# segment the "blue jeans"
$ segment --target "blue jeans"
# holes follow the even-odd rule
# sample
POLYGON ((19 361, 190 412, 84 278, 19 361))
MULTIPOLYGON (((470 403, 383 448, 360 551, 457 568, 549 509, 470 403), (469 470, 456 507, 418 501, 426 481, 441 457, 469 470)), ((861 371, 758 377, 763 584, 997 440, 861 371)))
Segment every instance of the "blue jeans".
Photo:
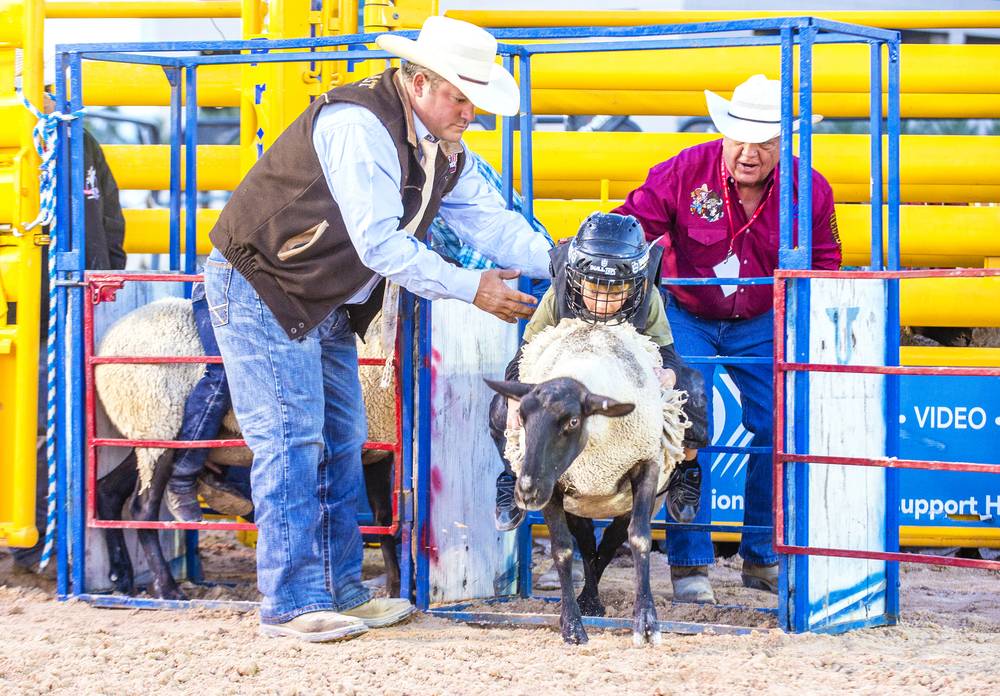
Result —
POLYGON ((205 282, 207 299, 218 344, 225 361, 234 409, 254 458, 250 475, 258 532, 257 561, 258 587, 262 595, 261 622, 281 624, 303 613, 320 610, 344 611, 364 603, 372 597, 361 581, 362 544, 357 522, 357 498, 364 488, 360 453, 368 431, 359 379, 356 345, 345 310, 339 309, 299 340, 290 340, 251 285, 214 249, 205 265, 205 282))
MULTIPOLYGON (((186 400, 181 429, 178 436, 179 440, 193 440, 216 439, 224 417, 231 404, 225 370, 223 364, 206 364, 204 374, 186 400)), ((197 480, 203 469, 208 453, 206 448, 179 449, 175 454, 173 470, 169 484, 170 488, 178 492, 190 492, 195 489, 197 480)), ((219 348, 214 333, 203 283, 195 283, 192 292, 192 304, 195 323, 206 355, 219 355, 219 348)))
MULTIPOLYGON (((664 294, 668 318, 678 352, 683 356, 746 356, 773 357, 773 310, 749 320, 715 320, 703 319, 681 308, 668 292, 664 294)), ((742 421, 745 428, 754 434, 750 446, 772 446, 773 418, 773 369, 771 365, 734 365, 725 365, 741 395, 742 421)), ((772 457, 768 454, 750 454, 747 466, 744 502, 744 524, 758 526, 772 525, 772 457)), ((714 562, 714 554, 709 532, 670 532, 667 537, 668 558, 671 565, 683 566, 706 565, 714 562)), ((777 562, 770 533, 742 534, 739 552, 745 561, 761 565, 769 565, 777 562)), ((711 522, 711 454, 699 454, 699 461, 703 474, 701 507, 695 522, 706 523, 711 522)), ((715 366, 710 364, 694 364, 702 373, 707 388, 711 388, 715 366)), ((713 419, 709 413, 709 427, 711 431, 713 419)))

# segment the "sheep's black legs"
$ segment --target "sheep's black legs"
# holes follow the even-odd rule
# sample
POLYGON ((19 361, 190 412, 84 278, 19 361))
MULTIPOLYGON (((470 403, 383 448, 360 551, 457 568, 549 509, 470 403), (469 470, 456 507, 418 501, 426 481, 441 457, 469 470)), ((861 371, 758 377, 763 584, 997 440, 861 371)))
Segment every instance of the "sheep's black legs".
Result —
POLYGON ((661 462, 653 460, 647 460, 637 465, 630 473, 633 496, 632 518, 629 527, 629 541, 633 553, 636 588, 636 596, 634 613, 633 644, 640 645, 647 642, 658 645, 661 639, 649 577, 650 552, 652 544, 650 520, 654 506, 661 462))
POLYGON ((605 608, 599 598, 598 586, 600 575, 596 568, 598 553, 594 532, 593 520, 566 513, 565 517, 570 531, 580 550, 583 559, 584 579, 584 586, 577 600, 582 614, 588 616, 605 616, 605 608))
MULTIPOLYGON (((181 592, 172 575, 159 543, 159 532, 154 529, 139 529, 138 537, 153 577, 150 593, 163 599, 184 599, 185 595, 181 592)), ((136 496, 132 506, 133 518, 142 521, 153 521, 158 519, 162 498, 172 471, 172 451, 166 450, 157 459, 154 467, 151 485, 136 496)))
MULTIPOLYGON (((389 452, 366 451, 362 458, 368 504, 373 514, 375 526, 388 526, 392 524, 393 466, 394 457, 389 452), (379 458, 373 455, 384 455, 379 458)), ((387 592, 390 597, 398 597, 400 590, 400 570, 397 555, 397 541, 395 535, 383 535, 379 539, 386 575, 386 584, 387 592)))
POLYGON ((542 511, 549 529, 553 560, 559 576, 561 589, 561 609, 560 626, 562 636, 565 642, 573 644, 587 643, 588 638, 582 622, 580 607, 575 597, 572 579, 572 564, 573 550, 572 539, 563 507, 561 494, 557 490, 542 511))
MULTIPOLYGON (((133 449, 122 462, 98 481, 96 494, 97 512, 98 518, 104 520, 121 520, 124 504, 135 489, 138 474, 135 451, 133 449)), ((116 593, 130 595, 134 590, 134 573, 125 542, 123 528, 110 528, 103 531, 109 558, 109 577, 116 593)))
POLYGON ((604 530, 601 541, 598 547, 595 568, 597 582, 599 583, 605 570, 613 558, 617 550, 626 540, 631 516, 631 512, 624 515, 614 518, 610 525, 604 530))

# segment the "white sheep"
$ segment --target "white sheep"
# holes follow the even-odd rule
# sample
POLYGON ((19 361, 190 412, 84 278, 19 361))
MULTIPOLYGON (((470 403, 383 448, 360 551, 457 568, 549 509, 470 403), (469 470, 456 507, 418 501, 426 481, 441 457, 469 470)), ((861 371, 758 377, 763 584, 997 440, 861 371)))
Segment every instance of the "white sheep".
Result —
MULTIPOLYGON (((629 538, 635 560, 637 582, 634 641, 659 643, 660 638, 649 582, 650 523, 674 466, 683 458, 683 435, 689 424, 683 412, 686 393, 662 387, 656 372, 662 361, 656 345, 629 325, 590 324, 577 319, 566 319, 542 332, 523 348, 519 371, 521 382, 489 382, 492 387, 505 396, 519 400, 523 428, 507 432, 505 455, 518 477, 516 496, 525 509, 543 509, 552 539, 552 551, 562 587, 562 633, 566 642, 586 642, 577 599, 572 595, 571 569, 572 543, 566 515, 594 519, 630 515, 629 538)), ((586 584, 582 595, 596 602, 596 580, 585 565, 586 584)))
MULTIPOLYGON (((95 372, 95 388, 112 423, 128 439, 176 440, 181 428, 186 400, 205 371, 203 363, 157 364, 109 364, 97 365, 95 372)), ((108 329, 97 350, 99 356, 204 356, 204 350, 195 325, 191 301, 178 298, 165 298, 142 306, 123 316, 108 329)), ((172 453, 166 448, 136 448, 120 467, 100 481, 98 495, 101 518, 117 519, 127 496, 135 489, 134 520, 157 520, 162 496, 171 471, 172 453), (129 472, 137 470, 137 481, 129 472)), ((383 389, 379 385, 380 368, 361 367, 360 375, 371 428, 369 439, 386 442, 396 441, 394 388, 383 389)), ((365 468, 366 488, 376 524, 391 524, 392 459, 379 451, 365 468)), ((183 596, 172 577, 153 530, 139 530, 139 538, 153 574, 153 594, 173 599, 183 596)), ((132 591, 132 571, 120 530, 108 530, 107 540, 111 562, 111 577, 117 591, 127 593, 132 591)), ((207 458, 216 464, 249 466, 253 455, 244 447, 211 449, 207 458)), ((399 572, 394 539, 390 536, 382 539, 389 593, 399 594, 399 572)), ((224 417, 220 437, 239 438, 242 433, 231 409, 224 417)), ((378 340, 369 340, 366 345, 359 342, 359 352, 368 357, 381 357, 378 340)))

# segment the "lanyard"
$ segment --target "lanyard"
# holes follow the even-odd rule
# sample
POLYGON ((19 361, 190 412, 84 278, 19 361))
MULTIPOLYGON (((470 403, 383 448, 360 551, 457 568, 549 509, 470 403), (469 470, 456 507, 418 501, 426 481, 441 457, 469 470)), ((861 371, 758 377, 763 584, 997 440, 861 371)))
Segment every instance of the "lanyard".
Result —
POLYGON ((734 231, 732 211, 727 178, 727 173, 724 158, 720 158, 720 176, 728 227, 730 235, 730 244, 727 258, 734 253, 734 245, 737 238, 748 230, 756 221, 761 214, 772 193, 774 181, 773 179, 769 182, 767 192, 747 222, 737 230, 734 231))

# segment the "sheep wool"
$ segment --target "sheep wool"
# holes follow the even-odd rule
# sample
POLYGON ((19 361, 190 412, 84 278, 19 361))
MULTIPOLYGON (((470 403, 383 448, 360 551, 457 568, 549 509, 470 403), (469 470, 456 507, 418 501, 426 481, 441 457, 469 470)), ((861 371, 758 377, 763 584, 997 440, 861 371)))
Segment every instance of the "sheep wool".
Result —
MULTIPOLYGON (((130 439, 175 439, 181 428, 185 402, 204 371, 204 365, 197 363, 180 364, 103 364, 95 367, 95 383, 97 392, 110 420, 123 436, 130 439)), ((121 318, 107 331, 96 352, 101 356, 201 356, 204 352, 193 318, 190 301, 179 298, 165 298, 140 307, 121 318)), ((150 486, 156 462, 166 451, 162 448, 136 448, 140 493, 150 486)))
MULTIPOLYGON (((628 512, 632 506, 631 485, 626 475, 636 462, 647 459, 663 460, 658 490, 663 491, 675 464, 683 458, 683 434, 689 424, 682 409, 688 397, 684 391, 661 388, 655 369, 662 364, 657 346, 648 338, 639 334, 630 324, 615 325, 589 324, 578 319, 564 319, 554 326, 544 330, 523 348, 520 364, 520 376, 523 383, 535 384, 560 377, 570 377, 584 384, 592 393, 635 404, 635 411, 623 417, 612 418, 596 415, 585 420, 587 442, 584 449, 558 481, 565 494, 564 505, 567 512, 589 518, 614 517, 628 512)), ((507 432, 506 455, 516 473, 520 471, 524 449, 524 428, 507 432)))

